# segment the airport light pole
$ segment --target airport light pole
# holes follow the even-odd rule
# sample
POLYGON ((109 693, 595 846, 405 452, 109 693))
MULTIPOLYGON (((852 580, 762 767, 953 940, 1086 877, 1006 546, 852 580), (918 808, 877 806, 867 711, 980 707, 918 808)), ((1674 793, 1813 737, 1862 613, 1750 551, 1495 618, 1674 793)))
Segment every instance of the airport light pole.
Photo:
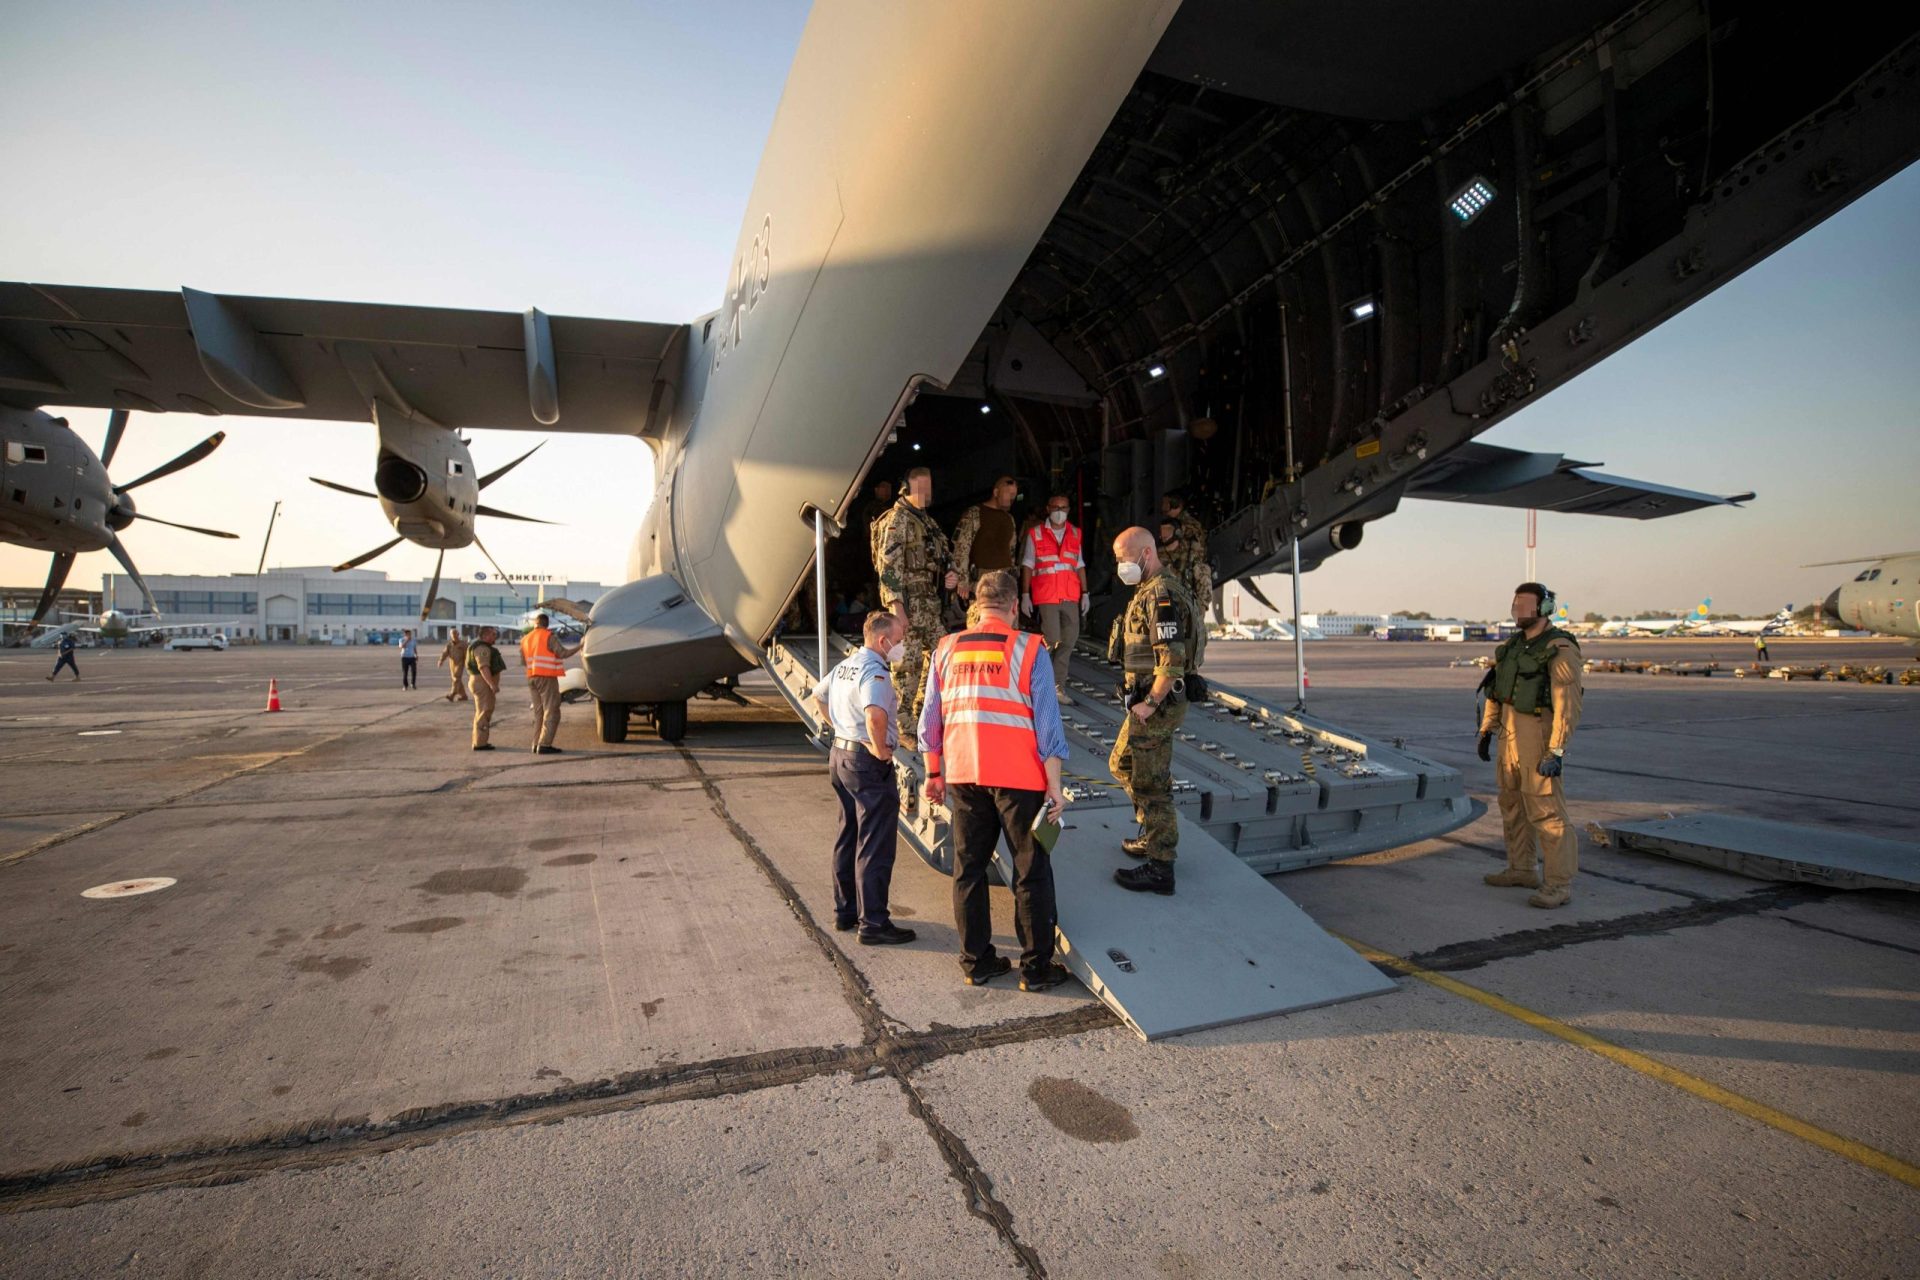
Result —
POLYGON ((276 500, 273 506, 256 570, 256 640, 262 643, 266 641, 265 603, 263 585, 264 564, 267 554, 272 532, 282 505, 281 500, 276 500))

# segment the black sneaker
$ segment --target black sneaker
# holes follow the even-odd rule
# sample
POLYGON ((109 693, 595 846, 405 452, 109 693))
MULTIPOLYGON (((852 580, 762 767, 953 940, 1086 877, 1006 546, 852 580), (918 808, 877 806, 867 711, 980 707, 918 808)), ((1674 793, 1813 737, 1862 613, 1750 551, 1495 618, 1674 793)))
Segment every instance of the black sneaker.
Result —
POLYGON ((559 754, 564 753, 563 749, 550 745, 535 748, 535 754, 559 754))
POLYGON ((1137 892, 1153 892, 1164 896, 1175 894, 1175 877, 1172 864, 1161 860, 1148 860, 1135 867, 1119 869, 1114 872, 1114 880, 1123 888, 1137 892))
POLYGON ((471 750, 478 751, 492 751, 496 749, 492 743, 474 745, 471 750))
POLYGON ((963 973, 963 980, 967 985, 974 986, 983 985, 995 978, 1010 972, 1013 966, 1011 960, 1004 956, 995 955, 984 960, 972 971, 963 973))
POLYGON ((1065 967, 1057 963, 1049 963, 1045 970, 1038 974, 1023 974, 1019 984, 1020 988, 1023 992, 1035 992, 1049 989, 1071 980, 1074 976, 1065 967))
POLYGON ((898 945, 913 941, 917 936, 915 931, 890 924, 883 929, 874 931, 861 930, 858 940, 861 946, 872 946, 898 945))
POLYGON ((858 920, 844 920, 836 919, 833 926, 835 931, 841 933, 853 932, 858 926, 858 920))

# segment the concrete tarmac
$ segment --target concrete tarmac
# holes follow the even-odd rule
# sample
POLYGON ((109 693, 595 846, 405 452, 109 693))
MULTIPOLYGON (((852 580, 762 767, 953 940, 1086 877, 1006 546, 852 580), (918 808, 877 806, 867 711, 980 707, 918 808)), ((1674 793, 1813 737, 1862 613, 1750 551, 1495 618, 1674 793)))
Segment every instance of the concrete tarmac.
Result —
MULTIPOLYGON (((921 934, 905 948, 865 948, 832 929, 827 862, 833 815, 824 766, 766 684, 747 684, 753 707, 698 703, 683 750, 640 730, 617 748, 594 741, 590 706, 567 708, 558 757, 529 755, 526 699, 509 682, 489 754, 467 749, 467 707, 446 705, 433 673, 403 693, 392 650, 285 647, 212 653, 81 651, 82 683, 46 684, 50 653, 0 652, 0 1276, 509 1276, 1914 1275, 1920 1268, 1920 900, 1771 884, 1583 842, 1574 903, 1550 913, 1479 880, 1500 861, 1497 817, 1439 839, 1282 877, 1283 889, 1323 925, 1405 963, 1391 995, 1145 1045, 1078 986, 1040 995, 960 985, 947 882, 904 853, 894 878, 895 917, 921 934), (136 897, 82 898, 82 890, 146 877, 177 883, 136 897), (260 710, 275 675, 287 710, 260 710)), ((1595 674, 1566 774, 1575 823, 1715 809, 1920 842, 1920 688, 1595 674)), ((1308 646, 1314 712, 1456 765, 1490 802, 1493 770, 1473 757, 1473 670, 1445 665, 1485 646, 1329 641, 1308 646)), ((1215 643, 1208 673, 1290 704, 1289 645, 1215 643)), ((1908 663, 1902 643, 1774 641, 1774 660, 1908 663)), ((1749 659, 1738 640, 1596 643, 1600 656, 1749 659)), ((996 931, 1012 947, 1009 902, 995 889, 996 931)))

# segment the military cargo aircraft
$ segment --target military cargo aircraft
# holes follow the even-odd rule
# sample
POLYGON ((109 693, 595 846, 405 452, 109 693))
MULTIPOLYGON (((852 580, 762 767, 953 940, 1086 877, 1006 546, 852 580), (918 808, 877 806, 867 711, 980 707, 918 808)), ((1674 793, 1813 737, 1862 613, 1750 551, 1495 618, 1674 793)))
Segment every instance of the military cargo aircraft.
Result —
POLYGON ((1822 604, 1822 616, 1839 626, 1920 640, 1920 550, 1892 555, 1830 562, 1802 567, 1825 567, 1872 561, 1851 580, 1834 589, 1822 604))
MULTIPOLYGON (((636 708, 677 739, 691 698, 760 663, 788 605, 807 591, 817 543, 847 527, 868 478, 926 462, 955 495, 1007 469, 1069 492, 1094 547, 1183 485, 1215 513, 1209 548, 1220 581, 1305 569, 1347 549, 1408 496, 1649 519, 1739 500, 1607 476, 1559 454, 1488 448, 1472 439, 1648 331, 1896 173, 1920 154, 1919 10, 1885 5, 1817 18, 1786 5, 1685 0, 1467 0, 1439 6, 1372 0, 1055 0, 821 0, 810 16, 764 150, 716 312, 687 322, 644 323, 508 313, 32 284, 0 284, 0 434, 48 429, 43 404, 373 422, 377 468, 404 475, 443 525, 479 515, 462 430, 489 428, 638 434, 654 452, 653 489, 622 585, 595 603, 583 657, 606 739, 620 740, 636 708)), ((1111 565, 1094 564, 1095 590, 1111 592, 1111 565)))

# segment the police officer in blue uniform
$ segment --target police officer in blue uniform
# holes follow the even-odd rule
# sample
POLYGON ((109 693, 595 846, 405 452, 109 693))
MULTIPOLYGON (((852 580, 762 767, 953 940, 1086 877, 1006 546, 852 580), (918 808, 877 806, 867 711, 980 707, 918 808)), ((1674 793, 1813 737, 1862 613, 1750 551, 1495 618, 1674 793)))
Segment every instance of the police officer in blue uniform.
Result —
POLYGON ((869 613, 863 625, 864 645, 840 663, 812 690, 812 698, 832 728, 831 778, 841 808, 834 853, 836 931, 849 932, 857 928, 861 945, 897 945, 915 940, 915 932, 892 924, 888 902, 896 851, 900 801, 892 760, 898 741, 898 698, 889 670, 903 655, 906 623, 891 611, 869 613))

